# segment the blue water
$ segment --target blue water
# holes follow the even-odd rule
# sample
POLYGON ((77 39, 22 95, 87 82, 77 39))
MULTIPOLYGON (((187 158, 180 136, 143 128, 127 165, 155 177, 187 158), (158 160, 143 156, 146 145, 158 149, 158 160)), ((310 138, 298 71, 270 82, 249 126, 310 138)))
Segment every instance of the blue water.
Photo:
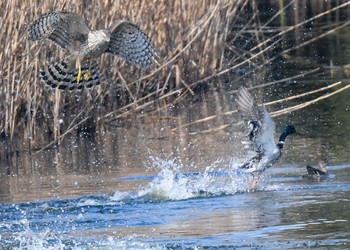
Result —
POLYGON ((75 198, 0 205, 0 247, 7 249, 310 249, 346 249, 350 247, 350 185, 349 181, 350 171, 350 164, 329 166, 330 175, 324 180, 306 178, 302 176, 306 172, 304 166, 282 166, 273 168, 261 180, 257 188, 253 190, 249 187, 250 176, 239 175, 230 167, 223 169, 212 166, 201 172, 183 172, 182 167, 171 161, 154 160, 159 168, 158 174, 154 176, 130 176, 123 178, 127 183, 142 180, 148 180, 134 191, 118 191, 106 194, 83 196, 75 198))

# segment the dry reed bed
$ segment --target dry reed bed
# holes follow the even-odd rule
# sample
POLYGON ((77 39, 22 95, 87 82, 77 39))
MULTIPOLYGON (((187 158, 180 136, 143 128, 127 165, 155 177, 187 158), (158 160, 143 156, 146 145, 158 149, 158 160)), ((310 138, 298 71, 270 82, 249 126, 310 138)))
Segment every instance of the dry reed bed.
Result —
MULTIPOLYGON (((17 137, 34 141, 38 136, 38 131, 44 131, 55 140, 64 132, 80 124, 82 128, 95 129, 105 114, 143 97, 145 100, 156 99, 184 86, 193 81, 207 76, 226 66, 223 64, 225 43, 230 32, 230 27, 248 1, 243 0, 233 1, 226 0, 218 1, 121 1, 108 2, 99 0, 77 1, 73 4, 58 0, 54 3, 34 1, 15 1, 1 2, 0 7, 2 22, 0 41, 5 47, 0 51, 2 83, 0 90, 2 100, 0 104, 1 111, 0 127, 2 135, 13 140, 17 137), (34 43, 27 41, 27 29, 29 24, 43 13, 62 9, 79 13, 86 18, 91 29, 108 28, 119 18, 126 18, 139 25, 154 41, 159 57, 160 67, 148 72, 142 71, 111 56, 102 56, 101 61, 102 69, 111 83, 89 91, 73 92, 60 92, 47 89, 38 81, 38 72, 41 67, 64 56, 64 52, 52 44, 34 43)), ((131 106, 122 110, 129 110, 131 106)))
MULTIPOLYGON (((46 142, 59 143, 60 138, 78 128, 84 130, 102 130, 105 123, 127 116, 135 112, 153 110, 159 105, 163 106, 180 101, 188 94, 195 94, 195 88, 206 82, 219 81, 216 77, 221 76, 235 80, 233 72, 240 66, 249 65, 252 71, 257 70, 269 63, 281 37, 286 32, 292 31, 294 27, 281 31, 268 29, 269 22, 275 19, 282 13, 282 9, 265 24, 259 23, 257 5, 255 0, 221 0, 215 1, 205 0, 189 1, 185 0, 171 1, 152 0, 136 1, 117 0, 112 2, 99 0, 77 1, 70 3, 66 1, 20 1, 10 0, 0 2, 0 23, 1 27, 0 42, 3 46, 0 52, 0 73, 1 77, 0 96, 0 133, 7 142, 23 143, 30 150, 34 147, 40 147, 46 142), (126 18, 139 25, 154 41, 159 57, 160 65, 149 71, 143 71, 112 56, 103 55, 100 64, 110 83, 88 91, 74 92, 65 92, 55 91, 45 88, 38 80, 39 69, 48 63, 63 57, 65 52, 51 44, 33 43, 27 40, 27 29, 29 24, 43 13, 62 9, 68 11, 73 11, 83 15, 91 29, 109 28, 118 18, 126 18), (269 37, 264 33, 268 30, 269 37)), ((290 4, 283 7, 289 8, 290 4)))

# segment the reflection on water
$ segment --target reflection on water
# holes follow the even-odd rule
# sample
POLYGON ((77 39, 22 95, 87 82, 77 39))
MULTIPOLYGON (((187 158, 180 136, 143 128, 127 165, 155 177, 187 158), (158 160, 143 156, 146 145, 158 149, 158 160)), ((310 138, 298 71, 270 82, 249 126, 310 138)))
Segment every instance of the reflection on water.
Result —
MULTIPOLYGON (((56 197, 68 197, 90 193, 111 192, 120 188, 124 190, 132 187, 121 184, 119 178, 127 176, 150 175, 156 174, 150 157, 159 157, 163 159, 176 159, 189 171, 202 171, 214 163, 226 168, 233 157, 244 157, 244 151, 241 143, 244 129, 236 113, 197 123, 188 124, 201 118, 235 110, 233 98, 234 94, 227 94, 215 91, 210 92, 194 105, 190 105, 177 109, 177 116, 169 116, 165 117, 153 115, 130 119, 126 125, 118 127, 110 127, 101 134, 86 135, 82 134, 76 137, 68 137, 62 141, 60 147, 40 152, 34 152, 30 155, 23 153, 19 154, 15 167, 11 168, 11 176, 3 175, 1 179, 2 201, 17 201, 56 197), (212 106, 218 105, 217 97, 227 95, 222 110, 212 106), (217 129, 224 125, 228 126, 223 129, 217 129)), ((327 159, 330 163, 337 164, 345 163, 350 160, 348 135, 350 131, 349 120, 349 92, 345 92, 298 111, 274 118, 277 124, 277 132, 286 124, 291 123, 296 126, 298 132, 286 140, 284 155, 275 167, 291 164, 304 167, 308 164, 314 165, 321 159, 327 159)), ((288 106, 298 104, 301 100, 289 101, 288 106)), ((274 111, 276 106, 268 106, 269 110, 274 111)))

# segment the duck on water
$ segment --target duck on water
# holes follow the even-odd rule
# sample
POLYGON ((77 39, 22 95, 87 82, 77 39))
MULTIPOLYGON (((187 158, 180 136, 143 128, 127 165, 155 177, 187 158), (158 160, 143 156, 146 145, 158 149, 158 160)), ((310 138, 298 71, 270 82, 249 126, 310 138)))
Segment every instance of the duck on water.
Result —
MULTIPOLYGON (((254 151, 257 154, 238 168, 246 172, 251 172, 255 177, 259 175, 274 164, 281 157, 285 141, 288 135, 295 133, 296 131, 295 127, 290 124, 285 126, 281 134, 277 143, 275 141, 275 124, 264 106, 259 107, 253 97, 245 87, 241 87, 238 91, 236 102, 238 106, 238 110, 243 119, 248 125, 248 131, 247 136, 254 151)), ((250 185, 255 188, 259 180, 256 180, 250 185)))
POLYGON ((313 167, 309 165, 306 166, 307 174, 308 175, 303 175, 304 178, 312 179, 316 179, 321 181, 326 179, 329 177, 331 178, 332 175, 328 173, 326 161, 320 160, 318 164, 319 168, 313 167))

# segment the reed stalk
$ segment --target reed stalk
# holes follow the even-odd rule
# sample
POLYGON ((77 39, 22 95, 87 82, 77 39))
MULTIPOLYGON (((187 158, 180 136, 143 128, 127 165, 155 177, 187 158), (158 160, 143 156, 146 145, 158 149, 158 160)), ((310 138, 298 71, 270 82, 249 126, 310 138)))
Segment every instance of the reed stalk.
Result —
MULTIPOLYGON (((74 131, 98 130, 104 124, 110 124, 118 119, 142 112, 150 112, 160 109, 156 104, 162 103, 162 108, 166 109, 171 104, 182 102, 185 98, 196 95, 197 90, 209 85, 216 86, 221 82, 228 79, 235 81, 241 77, 235 71, 241 67, 247 68, 247 76, 272 61, 281 42, 281 37, 285 34, 350 5, 348 1, 341 2, 335 7, 326 5, 311 18, 290 26, 271 28, 270 24, 292 6, 291 2, 285 5, 263 24, 260 19, 259 14, 260 1, 252 0, 197 0, 193 1, 183 0, 172 1, 152 0, 135 1, 119 0, 111 1, 93 0, 68 2, 64 0, 39 2, 31 0, 20 1, 19 0, 0 1, 0 43, 3 47, 0 51, 0 135, 9 142, 9 147, 16 147, 24 141, 28 141, 28 147, 38 148, 58 144, 63 137, 74 131), (91 29, 101 29, 110 27, 118 19, 127 19, 139 25, 143 31, 153 39, 159 57, 157 65, 150 71, 142 70, 113 56, 102 55, 99 64, 110 83, 89 90, 68 92, 53 91, 45 87, 38 79, 39 70, 49 63, 56 61, 65 56, 66 52, 51 43, 29 42, 27 32, 28 26, 42 14, 55 10, 75 11, 83 16, 91 29), (12 144, 17 139, 17 145, 12 144)), ((325 35, 331 34, 331 28, 325 35)))

